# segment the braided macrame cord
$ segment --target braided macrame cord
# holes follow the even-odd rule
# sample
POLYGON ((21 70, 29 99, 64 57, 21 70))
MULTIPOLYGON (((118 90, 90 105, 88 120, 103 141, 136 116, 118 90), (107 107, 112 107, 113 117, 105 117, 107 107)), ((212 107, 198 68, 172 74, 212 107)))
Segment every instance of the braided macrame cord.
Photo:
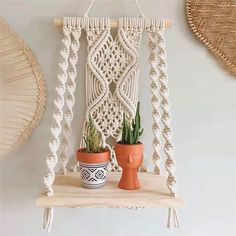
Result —
MULTIPOLYGON (((53 114, 53 123, 51 129, 52 138, 49 144, 50 151, 48 156, 46 160, 47 169, 47 173, 44 177, 44 182, 46 189, 46 193, 48 196, 52 196, 54 191, 53 190, 52 185, 55 179, 55 168, 57 164, 58 159, 58 155, 57 153, 59 149, 61 143, 60 139, 60 135, 62 130, 62 123, 64 115, 63 107, 64 108, 65 101, 64 97, 66 89, 68 76, 67 74, 68 66, 68 59, 70 54, 71 40, 71 25, 67 18, 65 18, 63 24, 64 22, 63 31, 62 48, 60 52, 60 57, 58 78, 58 84, 56 88, 57 97, 54 102, 55 107, 55 111, 53 114)), ((44 211, 44 215, 43 228, 50 232, 52 224, 54 212, 54 207, 47 207, 44 211)), ((65 132, 65 126, 64 128, 64 134, 65 132)), ((68 117, 65 118, 68 120, 68 117)), ((62 157, 59 158, 62 159, 62 157)))
MULTIPOLYGON (((163 148, 166 156, 165 167, 168 174, 167 181, 167 186, 170 192, 171 196, 175 197, 177 186, 177 181, 175 175, 174 176, 175 171, 174 150, 172 139, 172 134, 170 114, 170 109, 169 92, 168 83, 166 54, 166 45, 164 37, 164 27, 163 20, 153 19, 147 19, 147 26, 146 30, 148 35, 148 42, 149 56, 150 72, 151 86, 152 98, 151 100, 152 104, 152 108, 153 126, 152 128, 154 137, 153 138, 153 148, 154 150, 153 155, 154 169, 154 173, 160 175, 161 143, 160 137, 161 133, 161 126, 162 128, 162 134, 164 141, 163 148)), ((179 228, 180 226, 177 214, 177 210, 174 208, 169 208, 168 212, 168 216, 167 227, 171 228, 173 224, 175 227, 179 228)))
POLYGON ((60 136, 62 129, 61 123, 63 119, 64 114, 63 110, 65 101, 64 96, 66 89, 67 75, 68 65, 69 51, 71 43, 70 34, 71 36, 71 26, 64 22, 63 31, 62 48, 60 52, 60 56, 61 56, 59 64, 59 71, 57 79, 58 79, 58 84, 56 88, 57 97, 54 102, 55 107, 55 111, 53 114, 53 123, 51 128, 52 138, 49 144, 50 151, 46 161, 48 171, 44 177, 44 183, 46 187, 48 197, 53 195, 52 183, 53 184, 55 178, 55 174, 54 169, 57 165, 58 157, 57 153, 59 149, 60 145, 60 136))
POLYGON ((60 173, 62 174, 66 174, 66 166, 68 162, 69 158, 68 152, 70 140, 69 140, 71 133, 71 123, 73 119, 74 115, 73 114, 73 108, 75 103, 75 99, 74 95, 76 87, 76 82, 75 80, 77 76, 77 71, 76 66, 78 62, 78 52, 80 44, 79 45, 79 40, 81 33, 81 28, 78 28, 77 25, 80 25, 79 19, 72 18, 71 23, 71 34, 72 38, 70 48, 69 64, 68 73, 68 82, 66 87, 68 92, 68 94, 66 100, 67 108, 68 108, 64 115, 65 124, 64 125, 63 130, 62 147, 62 151, 60 157, 60 173))
POLYGON ((152 96, 151 100, 152 106, 153 111, 152 109, 153 124, 152 129, 154 137, 153 138, 153 156, 152 156, 155 167, 154 168, 154 172, 158 175, 160 175, 160 126, 160 120, 159 103, 160 103, 158 95, 159 91, 158 78, 158 67, 157 69, 158 60, 156 51, 157 47, 157 40, 156 27, 152 26, 149 21, 149 25, 151 25, 147 28, 148 38, 149 59, 150 69, 150 73, 149 73, 151 81, 151 88, 152 96))
POLYGON ((164 151, 166 156, 165 167, 168 173, 167 184, 168 187, 172 196, 175 196, 177 185, 177 181, 175 175, 174 176, 175 171, 174 148, 172 140, 172 133, 171 124, 170 111, 169 90, 168 85, 167 66, 166 55, 167 57, 166 49, 166 45, 164 36, 164 32, 163 21, 161 21, 161 26, 157 32, 158 44, 157 42, 158 50, 158 55, 159 59, 158 68, 159 72, 160 94, 161 100, 160 105, 162 112, 161 119, 163 126, 162 134, 164 139, 164 151))
POLYGON ((155 173, 160 174, 160 160, 161 142, 160 138, 161 130, 162 125, 162 134, 164 141, 163 149, 166 156, 165 166, 168 174, 167 185, 169 189, 172 196, 174 197, 177 185, 177 181, 174 175, 175 169, 175 162, 173 157, 174 153, 174 148, 172 140, 172 134, 170 114, 170 109, 169 92, 168 83, 166 54, 166 45, 164 37, 164 27, 163 20, 159 20, 154 18, 147 20, 147 32, 149 41, 148 42, 149 55, 150 73, 151 84, 152 100, 151 98, 153 111, 152 110, 153 122, 153 126, 152 128, 154 136, 153 141, 153 146, 154 150, 153 155, 153 161, 155 165, 154 170, 155 173))

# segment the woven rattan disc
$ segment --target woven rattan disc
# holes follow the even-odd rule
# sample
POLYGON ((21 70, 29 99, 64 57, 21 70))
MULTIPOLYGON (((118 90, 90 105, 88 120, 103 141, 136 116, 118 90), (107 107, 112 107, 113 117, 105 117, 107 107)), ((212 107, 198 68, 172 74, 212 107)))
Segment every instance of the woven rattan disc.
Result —
POLYGON ((3 156, 9 152, 12 149, 20 144, 23 144, 31 133, 33 128, 35 128, 40 120, 44 109, 46 90, 42 72, 33 54, 23 41, 9 26, 1 17, 0 20, 0 79, 1 86, 0 105, 1 118, 0 129, 0 155, 3 156))
POLYGON ((231 73, 236 75, 236 0, 186 0, 186 13, 188 22, 194 34, 206 45, 223 67, 231 73))

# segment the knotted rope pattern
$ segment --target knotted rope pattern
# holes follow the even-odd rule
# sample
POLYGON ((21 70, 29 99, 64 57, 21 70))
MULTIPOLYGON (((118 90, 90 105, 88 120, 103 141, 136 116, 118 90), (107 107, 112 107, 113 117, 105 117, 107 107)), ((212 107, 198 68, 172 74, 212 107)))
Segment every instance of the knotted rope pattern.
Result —
POLYGON ((175 170, 174 151, 174 147, 172 141, 172 134, 170 114, 169 87, 168 89, 167 63, 166 58, 166 45, 164 37, 164 24, 163 20, 159 21, 158 19, 151 19, 147 21, 147 31, 149 39, 148 48, 149 46, 149 62, 151 67, 150 72, 151 83, 153 115, 153 132, 154 136, 153 143, 154 151, 153 156, 153 160, 155 165, 154 172, 160 175, 160 168, 159 164, 160 160, 160 125, 160 119, 163 127, 162 133, 164 140, 164 144, 163 148, 166 156, 165 166, 168 173, 167 184, 168 187, 172 196, 174 197, 177 185, 177 181, 174 174, 175 170), (159 109, 162 111, 160 115, 159 109))
POLYGON ((75 103, 75 99, 74 95, 76 87, 78 53, 80 45, 79 41, 82 28, 87 32, 88 52, 86 71, 86 100, 87 108, 83 128, 83 134, 87 129, 87 122, 89 113, 93 117, 96 128, 101 132, 103 140, 103 144, 111 149, 112 155, 110 170, 115 172, 119 169, 112 146, 109 142, 110 137, 118 141, 121 137, 122 115, 124 111, 130 120, 134 117, 138 99, 139 81, 139 48, 143 30, 146 30, 149 38, 148 48, 149 52, 150 76, 151 81, 153 128, 153 159, 155 166, 154 172, 160 175, 160 158, 161 144, 160 140, 161 128, 164 141, 163 149, 166 156, 165 166, 168 173, 167 184, 172 196, 174 196, 177 182, 174 173, 175 169, 174 154, 174 149, 172 141, 172 132, 170 124, 170 107, 167 71, 166 52, 163 21, 155 18, 120 18, 117 37, 113 38, 110 31, 110 18, 66 17, 63 21, 63 30, 62 49, 60 52, 61 58, 59 64, 58 84, 56 88, 57 97, 54 102, 55 106, 55 111, 53 114, 53 124, 51 128, 52 138, 49 144, 50 151, 46 161, 47 167, 47 172, 44 178, 44 182, 47 189, 47 195, 52 197, 53 193, 52 185, 55 178, 55 169, 58 157, 57 154, 62 143, 62 147, 60 157, 60 174, 66 174, 66 166, 69 159, 68 153, 70 145, 71 123, 73 120, 73 108, 75 103), (65 113, 62 111, 66 100, 66 109, 65 113), (60 137, 61 131, 63 131, 61 142, 60 137))
POLYGON ((77 74, 75 65, 76 66, 78 59, 77 53, 79 48, 80 26, 78 18, 75 23, 75 19, 69 18, 64 18, 63 23, 63 30, 62 49, 60 52, 59 72, 57 77, 58 81, 58 85, 56 88, 57 97, 54 102, 55 108, 55 112, 53 113, 53 117, 54 121, 52 127, 51 126, 52 139, 49 144, 50 151, 46 161, 47 168, 47 172, 44 178, 44 183, 46 187, 48 196, 53 196, 53 190, 52 185, 54 181, 55 177, 55 169, 58 159, 57 153, 61 144, 60 139, 60 135, 62 130, 62 126, 61 124, 64 116, 65 124, 63 130, 64 137, 63 138, 63 151, 60 156, 61 168, 60 168, 62 173, 65 173, 65 167, 68 160, 68 156, 67 152, 69 143, 68 142, 69 135, 71 132, 70 124, 73 118, 73 114, 72 109, 74 104, 74 100, 75 80, 77 74), (64 95, 67 87, 68 93, 67 102, 68 110, 65 115, 63 110, 65 102, 64 95), (67 83, 68 77, 69 59, 70 55, 70 62, 69 83, 67 83), (71 32, 73 35, 73 41, 71 41, 71 32), (73 52, 70 54, 70 50, 73 52))
POLYGON ((78 51, 80 46, 79 41, 79 40, 81 33, 81 28, 77 28, 77 24, 80 25, 80 22, 74 18, 72 18, 71 23, 71 34, 72 38, 70 48, 69 66, 68 71, 68 82, 66 87, 67 89, 68 94, 66 100, 66 102, 68 110, 65 112, 64 117, 65 123, 63 129, 62 147, 62 151, 60 157, 61 166, 60 167, 60 173, 62 174, 66 174, 66 166, 69 159, 68 152, 69 144, 69 140, 71 133, 71 123, 73 119, 73 110, 72 110, 75 103, 75 99, 74 94, 76 87, 76 82, 75 80, 77 76, 77 71, 76 66, 78 62, 78 51))

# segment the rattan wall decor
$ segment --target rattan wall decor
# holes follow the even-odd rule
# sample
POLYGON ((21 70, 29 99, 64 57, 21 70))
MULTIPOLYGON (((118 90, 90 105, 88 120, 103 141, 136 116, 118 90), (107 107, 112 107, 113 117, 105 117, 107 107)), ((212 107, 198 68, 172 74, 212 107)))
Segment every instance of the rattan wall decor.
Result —
POLYGON ((195 36, 202 42, 205 44, 212 54, 223 67, 232 74, 236 75, 236 0, 186 0, 186 14, 188 23, 195 36))
POLYGON ((3 18, 0 18, 0 83, 1 87, 0 106, 1 117, 0 121, 0 153, 1 157, 5 156, 15 147, 26 142, 33 129, 37 126, 42 116, 44 109, 46 93, 46 88, 41 69, 35 57, 32 52, 20 36, 13 31, 3 18))

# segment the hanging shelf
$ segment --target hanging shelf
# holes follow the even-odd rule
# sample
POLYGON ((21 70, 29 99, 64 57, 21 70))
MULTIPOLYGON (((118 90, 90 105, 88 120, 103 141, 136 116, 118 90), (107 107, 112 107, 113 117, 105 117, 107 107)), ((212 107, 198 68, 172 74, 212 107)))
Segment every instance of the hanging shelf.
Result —
POLYGON ((76 172, 72 172, 65 175, 57 175, 53 185, 54 192, 53 196, 47 196, 46 194, 42 194, 36 201, 36 206, 41 207, 69 207, 73 208, 82 207, 99 207, 122 208, 135 208, 158 207, 174 208, 183 207, 184 203, 181 197, 177 196, 173 197, 170 194, 166 184, 166 178, 152 173, 140 172, 139 174, 139 178, 142 187, 137 190, 123 190, 118 188, 118 184, 121 174, 120 172, 108 172, 107 183, 103 188, 91 190, 92 189, 86 189, 81 186, 80 173, 76 172))
POLYGON ((49 144, 50 151, 46 161, 47 167, 47 172, 44 177, 44 183, 47 191, 36 200, 36 206, 45 208, 44 213, 44 227, 47 231, 51 230, 54 211, 54 207, 67 207, 71 208, 90 207, 130 208, 161 207, 168 208, 168 217, 167 224, 169 228, 173 225, 179 228, 179 223, 176 209, 184 206, 183 199, 176 194, 177 183, 175 172, 174 147, 172 141, 172 132, 170 118, 170 108, 166 55, 164 29, 172 26, 172 20, 160 20, 156 18, 146 18, 141 10, 137 0, 134 0, 142 18, 121 18, 115 21, 108 18, 88 18, 88 13, 94 1, 92 0, 87 11, 83 17, 67 17, 53 20, 55 25, 63 27, 63 37, 62 42, 63 46, 60 52, 61 56, 59 64, 58 84, 56 88, 57 97, 54 102, 55 108, 53 115, 54 121, 51 128, 52 138, 49 144), (96 118, 95 123, 103 138, 104 146, 108 146, 106 138, 112 137, 119 141, 123 111, 129 114, 130 121, 134 116, 138 97, 139 49, 143 29, 148 34, 148 43, 150 71, 152 113, 153 121, 152 131, 153 135, 153 154, 152 158, 155 166, 154 173, 143 172, 139 173, 141 189, 129 191, 120 189, 117 186, 121 175, 111 146, 111 170, 108 174, 106 185, 100 189, 86 189, 81 186, 80 174, 76 172, 67 172, 67 164, 69 159, 68 150, 70 142, 70 136, 72 132, 71 123, 73 119, 73 107, 75 103, 75 98, 74 94, 76 87, 77 73, 78 53, 80 45, 79 41, 82 29, 86 31, 88 46, 88 55, 86 69, 86 102, 87 106, 86 115, 83 126, 83 133, 86 132, 86 122, 89 113, 96 118), (161 148, 165 156, 165 168, 167 172, 167 177, 161 176, 160 159, 161 148), (118 34, 116 38, 111 37, 110 27, 118 27, 118 34), (111 82, 115 84, 116 88, 114 94, 109 90, 111 82), (55 174, 55 169, 59 161, 59 174, 55 174), (160 136, 162 132, 163 145, 161 145, 160 136), (110 116, 109 112, 113 112, 116 116, 110 116), (110 126, 105 128, 106 122, 110 126))
POLYGON ((137 190, 123 190, 118 188, 118 183, 121 176, 121 172, 107 172, 107 183, 103 188, 97 189, 86 189, 82 187, 80 176, 80 173, 76 172, 70 172, 65 175, 57 175, 54 182, 53 187, 54 192, 53 196, 48 196, 44 192, 36 201, 36 206, 45 208, 44 213, 44 217, 43 228, 50 232, 51 230, 54 212, 54 207, 67 208, 79 208, 83 207, 88 208, 96 208, 100 207, 113 208, 126 208, 130 209, 147 208, 154 208, 159 207, 168 209, 167 227, 170 228, 173 226, 179 229, 180 225, 178 218, 176 209, 184 207, 184 202, 182 198, 176 194, 172 197, 166 183, 168 178, 153 173, 139 172, 139 179, 141 184, 141 188, 137 190))

